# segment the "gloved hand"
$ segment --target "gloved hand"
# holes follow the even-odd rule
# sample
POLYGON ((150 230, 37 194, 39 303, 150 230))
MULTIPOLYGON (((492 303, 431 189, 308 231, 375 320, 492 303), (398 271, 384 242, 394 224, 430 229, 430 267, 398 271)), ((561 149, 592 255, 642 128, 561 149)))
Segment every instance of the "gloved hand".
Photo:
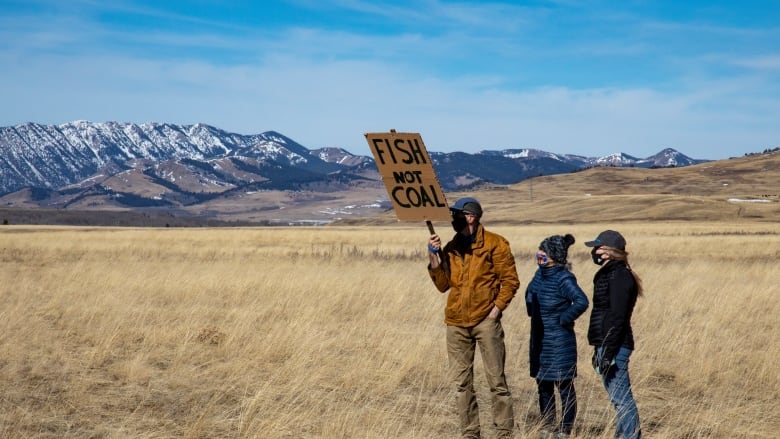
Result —
POLYGON ((602 375, 606 373, 610 367, 616 365, 615 359, 608 355, 599 355, 597 349, 595 349, 592 358, 592 365, 597 374, 602 375))

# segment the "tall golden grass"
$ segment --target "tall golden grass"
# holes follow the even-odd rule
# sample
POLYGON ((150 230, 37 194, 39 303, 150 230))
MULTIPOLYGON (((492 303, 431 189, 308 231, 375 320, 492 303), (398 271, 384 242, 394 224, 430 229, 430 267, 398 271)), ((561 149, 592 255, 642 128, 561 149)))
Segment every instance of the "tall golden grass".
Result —
MULTIPOLYGON (((425 270, 425 225, 374 227, 207 229, 126 229, 5 226, 0 231, 0 350, 0 437, 9 438, 449 438, 458 436, 451 382, 447 378, 443 317, 445 297, 434 290, 425 270)), ((572 232, 578 241, 569 253, 581 286, 590 295, 594 267, 583 244, 605 227, 616 227, 628 238, 631 264, 643 278, 646 292, 636 308, 634 322, 637 344, 630 369, 646 438, 774 438, 780 431, 780 325, 779 286, 780 232, 774 224, 656 223, 508 226, 492 228, 510 240, 523 284, 504 316, 508 354, 507 373, 515 400, 518 438, 535 437, 538 414, 535 385, 528 375, 527 346, 529 327, 522 295, 535 267, 532 256, 543 237, 572 232)), ((590 351, 585 338, 589 310, 577 323, 580 356, 579 409, 576 438, 612 438, 613 409, 589 365, 590 351)), ((489 395, 477 360, 477 383, 486 437, 491 437, 489 395)))

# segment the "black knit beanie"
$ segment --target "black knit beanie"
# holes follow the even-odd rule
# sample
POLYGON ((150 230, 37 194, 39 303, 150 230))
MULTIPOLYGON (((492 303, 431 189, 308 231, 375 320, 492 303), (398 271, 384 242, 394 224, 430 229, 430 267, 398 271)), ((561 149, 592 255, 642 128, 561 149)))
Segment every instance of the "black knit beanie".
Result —
POLYGON ((560 264, 565 265, 567 262, 568 249, 575 241, 574 235, 566 234, 565 236, 557 235, 550 236, 542 241, 539 247, 539 249, 544 251, 548 256, 551 259, 560 264))

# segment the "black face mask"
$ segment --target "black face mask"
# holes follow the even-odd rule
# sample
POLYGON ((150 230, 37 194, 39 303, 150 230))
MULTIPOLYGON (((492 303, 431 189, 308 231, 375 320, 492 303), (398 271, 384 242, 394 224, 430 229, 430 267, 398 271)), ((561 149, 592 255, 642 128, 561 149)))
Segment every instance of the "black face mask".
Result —
POLYGON ((603 265, 605 262, 605 260, 601 258, 601 255, 597 254, 596 251, 599 247, 595 247, 591 252, 591 254, 593 261, 596 265, 603 265))
POLYGON ((453 219, 451 223, 454 230, 454 231, 458 233, 468 226, 468 223, 465 217, 461 216, 454 216, 453 219))

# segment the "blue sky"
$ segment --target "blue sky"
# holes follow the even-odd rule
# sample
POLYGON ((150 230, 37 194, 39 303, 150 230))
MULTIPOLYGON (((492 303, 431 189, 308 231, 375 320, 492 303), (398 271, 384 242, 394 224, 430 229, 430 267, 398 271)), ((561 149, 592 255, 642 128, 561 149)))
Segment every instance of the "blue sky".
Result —
POLYGON ((76 120, 134 122, 204 123, 245 135, 277 130, 309 148, 341 147, 357 154, 370 155, 363 133, 393 130, 421 133, 429 151, 475 151, 522 148, 595 156, 621 152, 644 158, 669 146, 695 158, 721 159, 780 146, 780 1, 626 1, 568 0, 495 2, 320 0, 259 1, 71 0, 0 0, 0 127, 25 123, 59 124, 76 120))

